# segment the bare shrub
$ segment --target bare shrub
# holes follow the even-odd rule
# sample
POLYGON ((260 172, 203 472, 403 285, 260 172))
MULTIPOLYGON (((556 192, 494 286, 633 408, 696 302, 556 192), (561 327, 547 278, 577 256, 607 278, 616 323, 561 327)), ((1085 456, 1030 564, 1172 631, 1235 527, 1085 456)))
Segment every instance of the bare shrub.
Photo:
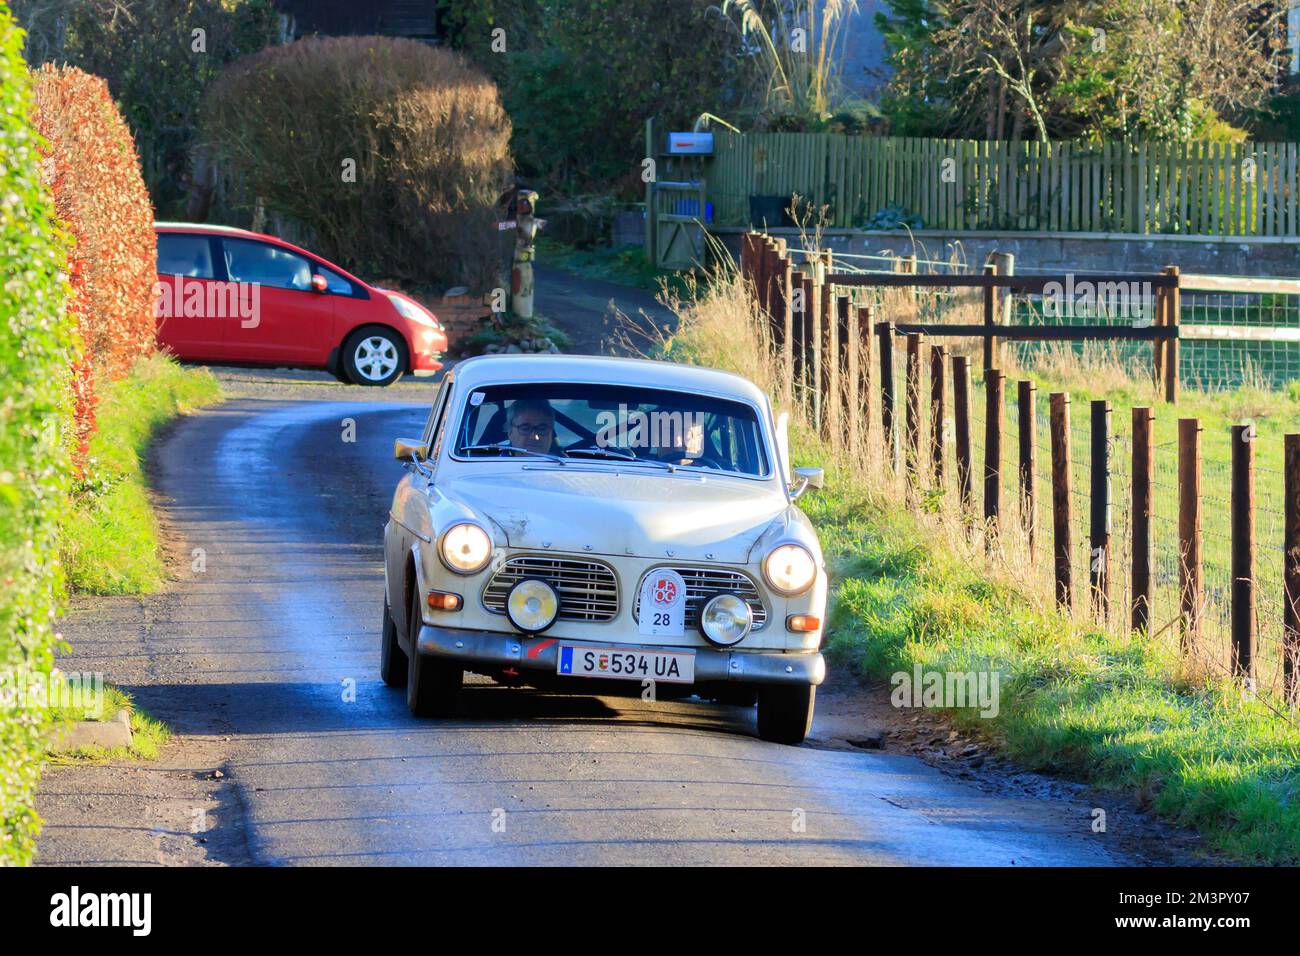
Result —
POLYGON ((264 50, 231 64, 211 89, 203 105, 202 138, 206 149, 238 179, 247 206, 260 199, 266 209, 303 226, 319 251, 364 275, 394 277, 415 285, 442 287, 464 284, 479 292, 495 285, 501 269, 495 207, 510 172, 508 148, 511 126, 494 83, 457 53, 408 40, 377 37, 309 39, 264 50))

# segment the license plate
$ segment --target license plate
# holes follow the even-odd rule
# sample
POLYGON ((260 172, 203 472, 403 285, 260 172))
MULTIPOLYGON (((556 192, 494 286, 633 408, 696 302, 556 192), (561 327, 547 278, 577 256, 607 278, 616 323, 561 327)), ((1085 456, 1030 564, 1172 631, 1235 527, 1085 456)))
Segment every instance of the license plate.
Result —
POLYGON ((592 677, 631 680, 650 680, 668 683, 694 683, 694 651, 649 651, 623 648, 561 645, 557 659, 557 674, 565 676, 592 677))

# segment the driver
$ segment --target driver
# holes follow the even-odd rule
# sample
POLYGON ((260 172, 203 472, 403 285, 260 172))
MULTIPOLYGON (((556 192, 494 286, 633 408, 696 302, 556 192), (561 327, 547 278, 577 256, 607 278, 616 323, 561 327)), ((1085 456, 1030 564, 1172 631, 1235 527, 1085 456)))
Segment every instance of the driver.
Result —
POLYGON ((507 438, 505 443, 532 452, 547 454, 562 454, 555 433, 555 411, 548 401, 541 399, 518 399, 512 403, 507 412, 507 438))

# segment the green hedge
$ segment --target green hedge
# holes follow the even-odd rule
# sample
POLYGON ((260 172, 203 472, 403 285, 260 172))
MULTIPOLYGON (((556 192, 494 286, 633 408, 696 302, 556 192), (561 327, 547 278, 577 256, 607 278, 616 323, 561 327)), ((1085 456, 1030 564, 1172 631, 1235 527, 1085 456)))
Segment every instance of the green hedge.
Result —
MULTIPOLYGON (((53 665, 54 618, 63 583, 58 557, 57 523, 67 491, 68 460, 65 440, 69 411, 68 375, 74 345, 64 307, 67 289, 61 273, 66 264, 67 244, 52 223, 52 202, 41 180, 37 138, 30 121, 32 108, 30 82, 21 54, 22 36, 5 6, 0 5, 0 384, 0 620, 0 689, 8 691, 32 672, 48 672, 53 665)), ((45 741, 42 710, 17 706, 9 693, 0 711, 0 863, 19 864, 30 861, 39 821, 31 805, 45 741)))

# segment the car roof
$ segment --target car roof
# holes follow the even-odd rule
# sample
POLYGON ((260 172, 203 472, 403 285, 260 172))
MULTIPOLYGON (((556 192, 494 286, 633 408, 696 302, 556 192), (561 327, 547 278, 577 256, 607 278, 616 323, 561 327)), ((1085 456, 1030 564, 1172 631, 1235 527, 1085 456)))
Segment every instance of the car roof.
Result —
POLYGON ((375 290, 374 286, 321 255, 275 236, 235 227, 217 224, 168 221, 154 221, 154 229, 169 232, 179 231, 225 235, 268 242, 302 254, 341 274, 344 278, 354 281, 368 289, 375 290))
POLYGON ((494 354, 475 357, 457 363, 454 372, 456 382, 464 388, 503 382, 586 382, 705 392, 748 400, 762 407, 767 405, 766 395, 744 376, 712 368, 646 359, 605 356, 534 354, 494 354))

